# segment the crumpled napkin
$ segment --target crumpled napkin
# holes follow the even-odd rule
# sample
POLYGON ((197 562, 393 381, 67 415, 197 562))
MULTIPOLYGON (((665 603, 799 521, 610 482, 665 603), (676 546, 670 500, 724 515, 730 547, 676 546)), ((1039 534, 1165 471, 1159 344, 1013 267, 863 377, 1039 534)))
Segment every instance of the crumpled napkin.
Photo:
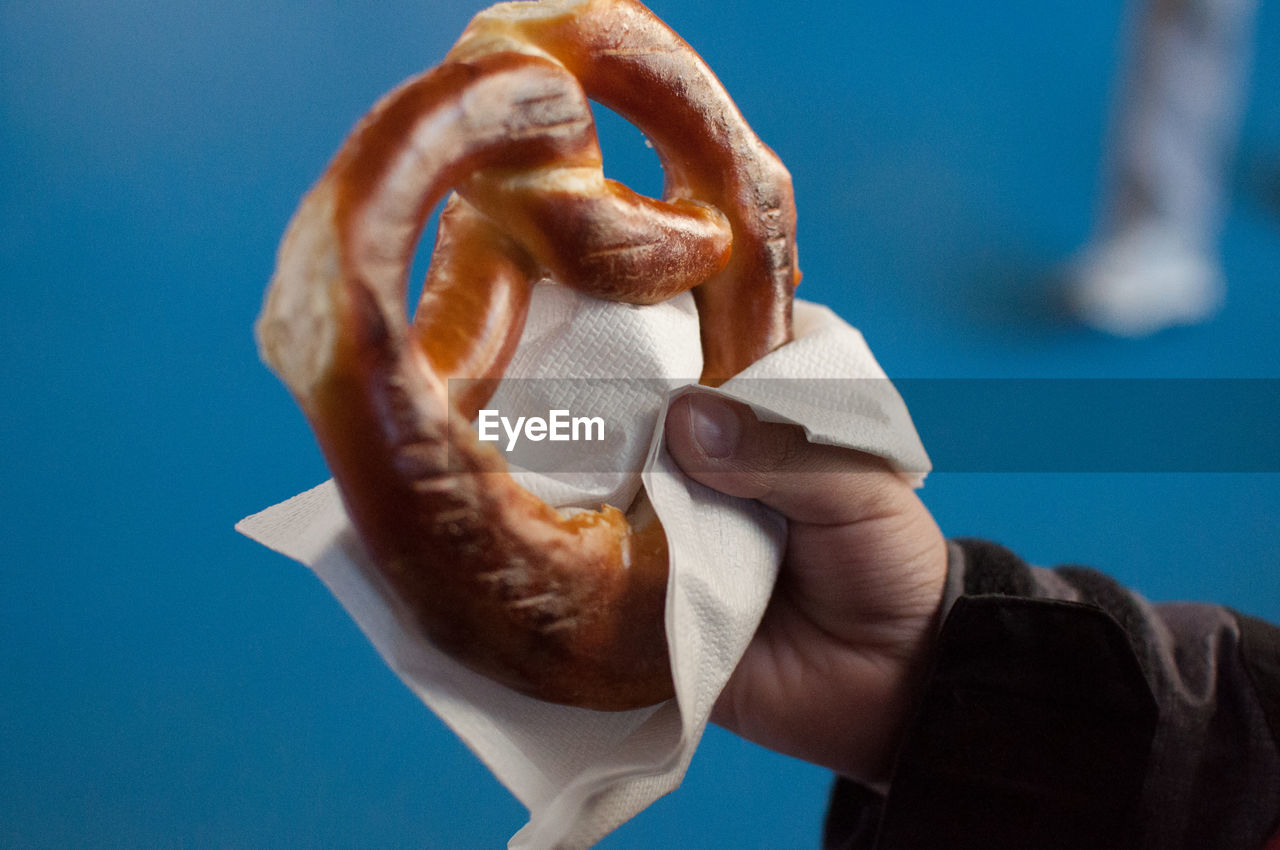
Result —
MULTIPOLYGON (((785 542, 785 522, 757 502, 727 497, 683 477, 664 447, 662 430, 667 406, 701 370, 696 313, 689 295, 656 306, 638 307, 585 298, 559 286, 538 286, 520 349, 490 407, 511 403, 570 374, 604 394, 590 405, 626 427, 612 430, 616 439, 574 444, 575 456, 593 461, 561 476, 517 470, 520 482, 553 504, 596 508, 604 500, 625 507, 642 480, 668 536, 671 560, 666 619, 677 699, 656 706, 622 713, 604 713, 549 704, 516 694, 452 661, 403 625, 369 576, 367 560, 332 480, 239 522, 238 531, 312 568, 404 682, 454 731, 530 811, 530 820, 510 841, 511 848, 589 846, 680 784, 714 702, 753 634, 771 592, 785 542)), ((851 447, 886 457, 918 486, 930 464, 902 401, 879 367, 860 334, 825 307, 796 302, 796 339, 713 392, 750 404, 762 418, 801 424, 813 441, 851 447)))

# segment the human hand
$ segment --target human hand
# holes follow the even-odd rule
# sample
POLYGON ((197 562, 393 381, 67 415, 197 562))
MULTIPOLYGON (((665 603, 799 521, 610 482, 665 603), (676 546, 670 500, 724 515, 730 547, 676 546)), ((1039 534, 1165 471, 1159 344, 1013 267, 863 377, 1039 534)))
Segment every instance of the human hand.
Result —
POLYGON ((808 443, 799 427, 758 421, 747 407, 704 393, 693 393, 674 402, 666 419, 667 448, 686 474, 705 485, 730 495, 757 499, 788 518, 788 537, 781 572, 763 620, 715 707, 712 721, 767 748, 819 764, 862 782, 887 781, 897 746, 927 662, 946 573, 946 544, 934 520, 909 485, 881 459, 857 451, 808 443))

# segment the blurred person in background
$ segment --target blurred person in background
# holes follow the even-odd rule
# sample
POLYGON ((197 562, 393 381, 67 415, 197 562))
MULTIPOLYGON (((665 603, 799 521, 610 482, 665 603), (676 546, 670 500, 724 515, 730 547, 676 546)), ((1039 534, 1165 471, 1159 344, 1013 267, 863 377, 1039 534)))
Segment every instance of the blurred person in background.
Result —
POLYGON ((1217 244, 1223 216, 1229 160, 1234 151, 1245 100, 1258 0, 1140 0, 1132 11, 1125 64, 1118 83, 1095 233, 1067 272, 1067 305, 1082 322, 1108 333, 1131 337, 1145 336, 1170 326, 1193 324, 1211 317, 1221 304, 1226 290, 1217 244))

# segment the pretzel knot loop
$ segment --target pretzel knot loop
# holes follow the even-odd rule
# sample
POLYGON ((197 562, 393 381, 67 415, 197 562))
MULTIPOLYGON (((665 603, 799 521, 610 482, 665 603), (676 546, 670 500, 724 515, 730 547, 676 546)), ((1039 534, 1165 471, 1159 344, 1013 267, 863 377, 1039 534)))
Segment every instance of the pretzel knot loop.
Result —
POLYGON ((790 306, 796 282, 795 212, 789 175, 774 154, 755 136, 714 75, 686 43, 635 0, 542 0, 500 4, 475 17, 442 64, 389 93, 363 118, 295 214, 286 233, 257 333, 264 358, 284 379, 311 423, 357 530, 391 596, 436 645, 470 667, 532 697, 612 711, 652 704, 673 695, 664 624, 667 553, 663 532, 643 492, 625 514, 613 506, 564 517, 503 475, 506 463, 492 448, 478 442, 469 424, 494 382, 480 380, 450 399, 449 378, 500 378, 522 331, 533 283, 545 277, 592 296, 641 304, 655 303, 691 289, 698 309, 704 357, 703 383, 718 384, 790 339, 790 306), (644 131, 658 152, 666 178, 663 200, 648 199, 605 177, 588 98, 615 110, 644 131), (441 216, 430 269, 412 325, 403 310, 411 257, 431 209, 452 190, 441 216))

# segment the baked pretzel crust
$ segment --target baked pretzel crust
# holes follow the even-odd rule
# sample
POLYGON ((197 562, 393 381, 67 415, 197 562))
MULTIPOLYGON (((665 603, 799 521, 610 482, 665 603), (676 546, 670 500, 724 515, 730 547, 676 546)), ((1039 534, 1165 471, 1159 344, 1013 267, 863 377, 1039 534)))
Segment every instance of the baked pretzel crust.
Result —
POLYGON ((688 45, 635 0, 542 0, 501 4, 476 16, 443 63, 387 94, 357 126, 290 222, 257 331, 263 359, 285 380, 310 422, 377 574, 409 619, 439 647, 473 669, 535 698, 614 711, 652 704, 673 696, 664 622, 668 556, 664 533, 643 491, 625 514, 613 506, 563 515, 517 485, 496 450, 477 440, 470 423, 496 381, 473 381, 450 397, 450 378, 501 378, 523 327, 532 285, 544 277, 596 297, 648 305, 692 288, 701 323, 705 383, 718 384, 789 340, 791 296, 797 280, 791 179, 775 155, 757 139, 714 76, 688 45), (663 200, 648 199, 604 177, 588 97, 633 121, 653 141, 667 176, 663 200), (451 191, 440 222, 430 270, 412 325, 403 308, 413 252, 430 211, 451 191))

